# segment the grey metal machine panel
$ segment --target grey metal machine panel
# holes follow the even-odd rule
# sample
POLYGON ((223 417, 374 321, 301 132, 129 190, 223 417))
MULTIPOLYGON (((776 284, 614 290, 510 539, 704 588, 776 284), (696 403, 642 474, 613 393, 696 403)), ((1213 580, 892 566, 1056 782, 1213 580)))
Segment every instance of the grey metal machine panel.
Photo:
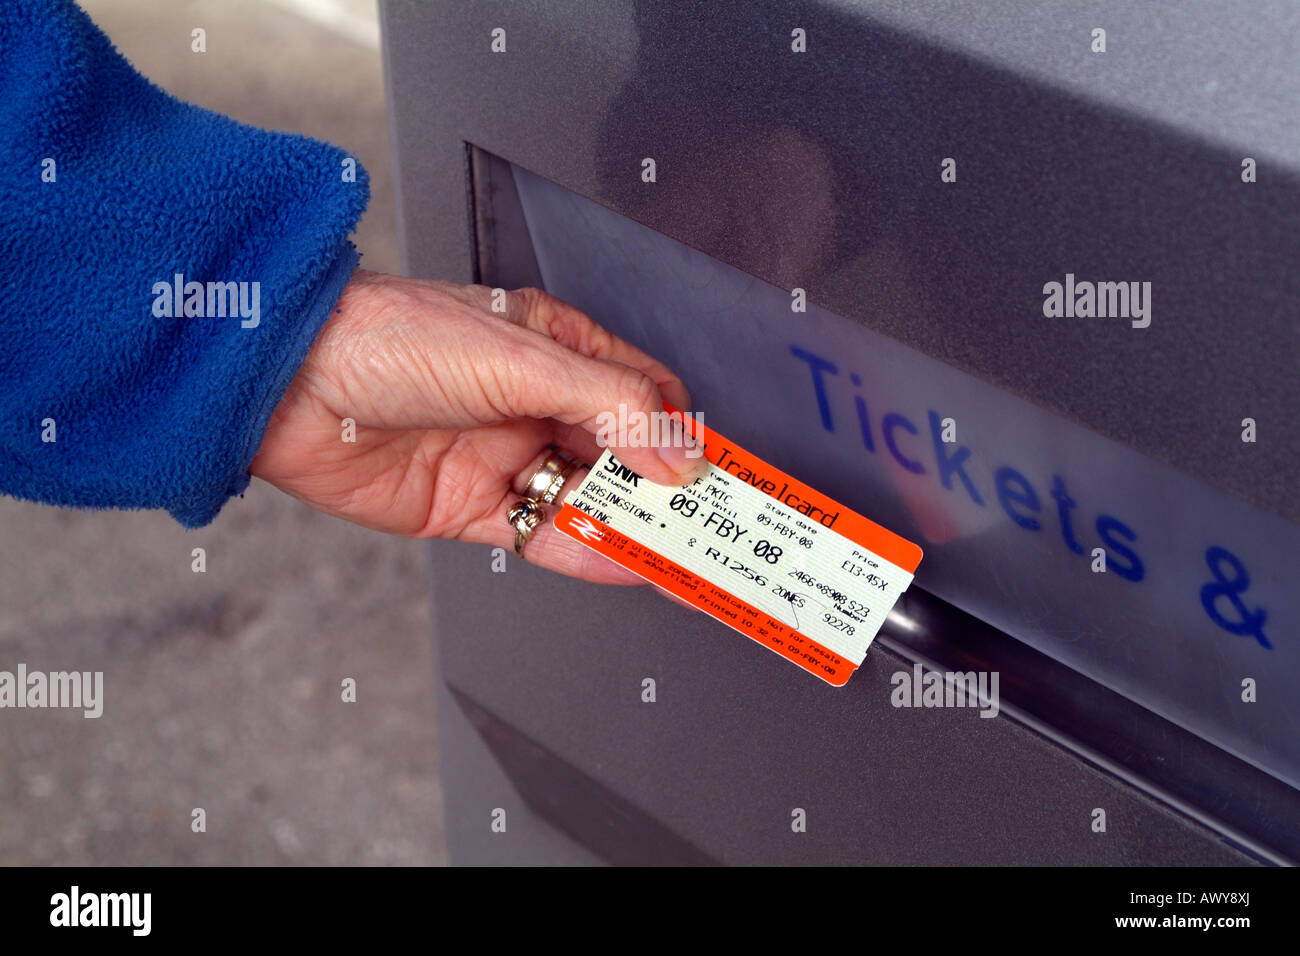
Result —
MULTIPOLYGON (((454 4, 385 1, 383 11, 407 273, 513 286, 542 281, 525 248, 510 177, 469 143, 781 288, 803 287, 816 303, 1279 516, 1295 520, 1295 362, 1297 143, 1276 115, 1300 102, 1296 75, 1274 68, 1296 34, 1292 7, 1261 5, 1249 21, 1212 5, 1002 4, 982 18, 955 19, 946 3, 454 4), (1041 283, 1069 272, 1154 283, 1151 327, 1043 323, 1041 283), (1237 425, 1245 413, 1269 424, 1277 438, 1240 454, 1237 425), (1089 32, 1107 26, 1110 73, 1088 51, 1089 32), (957 155, 961 190, 940 190, 938 163, 957 155), (818 56, 789 57, 791 28, 805 28, 818 56), (639 176, 642 157, 657 157, 660 189, 649 195, 639 176), (1239 177, 1242 156, 1258 158, 1262 182, 1246 186, 1239 177), (507 53, 490 53, 490 30, 506 29, 507 53), (1194 56, 1209 35, 1226 39, 1210 56, 1194 56), (881 287, 901 267, 910 282, 881 287)), ((901 644, 881 643, 845 690, 832 693, 707 619, 640 590, 599 589, 522 566, 491 575, 486 551, 439 543, 433 550, 435 628, 440 650, 440 713, 453 859, 462 862, 1230 863, 1250 860, 1181 801, 1062 745, 1033 720, 981 719, 972 710, 901 711, 889 706, 889 674, 920 658, 901 644), (657 679, 657 703, 641 703, 641 678, 657 679), (791 833, 790 811, 807 810, 808 832, 791 833), (497 807, 512 821, 505 835, 489 828, 497 807), (1088 826, 1099 806, 1111 822, 1103 835, 1088 826)))
POLYGON ((1292 373, 1300 343, 1294 309, 1299 296, 1300 150, 1294 120, 1300 99, 1300 9, 1293 4, 1022 2, 980 4, 978 17, 949 2, 500 2, 463 4, 386 0, 383 10, 406 261, 411 272, 470 280, 462 144, 470 142, 782 288, 802 287, 819 303, 1290 519, 1300 518, 1295 474, 1300 384, 1292 373), (1156 297, 1152 326, 1138 336, 1122 324, 1042 323, 1042 284, 1067 273, 1150 280, 1156 297), (907 260, 926 298, 882 309, 871 283, 882 255, 907 260), (1230 456, 1244 414, 1269 423, 1277 438, 1230 456), (642 157, 654 156, 670 201, 650 201, 639 171, 642 157), (804 27, 817 51, 801 59, 789 53, 790 28, 804 27), (833 219, 830 253, 813 262, 792 252, 820 242, 833 219), (943 190, 938 163, 957 157, 961 190, 943 190), (1097 25, 1109 25, 1107 54, 1091 54, 1088 36, 1097 25), (1240 179, 1243 156, 1261 161, 1260 183, 1240 179), (490 30, 507 29, 507 53, 490 52, 490 30), (823 174, 825 197, 808 185, 823 174))

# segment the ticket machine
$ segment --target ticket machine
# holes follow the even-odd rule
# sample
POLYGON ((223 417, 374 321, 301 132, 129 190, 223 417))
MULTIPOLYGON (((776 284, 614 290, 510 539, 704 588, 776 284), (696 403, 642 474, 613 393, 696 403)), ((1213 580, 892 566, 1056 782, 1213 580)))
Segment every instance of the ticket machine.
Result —
POLYGON ((447 831, 453 863, 815 864, 1280 864, 1300 861, 1300 388, 1297 384, 1300 236, 1300 83, 1290 47, 1298 19, 1294 8, 1045 2, 969 5, 938 1, 448 3, 384 0, 382 17, 406 273, 551 291, 675 369, 710 428, 925 549, 917 574, 847 686, 834 689, 711 619, 642 588, 595 587, 512 561, 501 574, 489 549, 435 542, 431 574, 447 831), (909 691, 931 673, 997 675, 998 698, 978 708, 932 705, 909 691))

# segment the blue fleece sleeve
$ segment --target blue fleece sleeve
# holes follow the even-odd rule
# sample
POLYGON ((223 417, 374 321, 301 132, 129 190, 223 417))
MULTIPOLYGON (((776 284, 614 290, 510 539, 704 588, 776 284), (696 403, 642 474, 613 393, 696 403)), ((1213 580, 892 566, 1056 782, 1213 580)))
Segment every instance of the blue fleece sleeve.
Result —
POLYGON ((209 523, 231 495, 240 494, 271 414, 359 261, 348 237, 369 199, 365 170, 335 147, 304 137, 258 130, 177 100, 140 76, 71 0, 2 0, 0 11, 0 317, 7 333, 0 342, 0 492, 42 502, 85 507, 164 508, 189 528, 209 523))

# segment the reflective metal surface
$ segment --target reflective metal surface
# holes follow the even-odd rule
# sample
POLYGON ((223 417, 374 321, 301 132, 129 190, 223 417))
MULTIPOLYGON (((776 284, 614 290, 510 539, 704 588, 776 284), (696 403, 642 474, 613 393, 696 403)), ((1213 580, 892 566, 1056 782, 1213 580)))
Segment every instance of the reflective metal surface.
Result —
MULTIPOLYGON (((385 40, 407 272, 512 286, 548 282, 675 364, 720 429, 856 506, 862 498, 938 541, 929 582, 983 621, 925 596, 918 580, 915 634, 889 632, 838 696, 800 682, 779 660, 652 594, 586 587, 526 568, 491 576, 458 548, 435 547, 433 586, 443 692, 440 715, 453 856, 463 862, 658 862, 1226 863, 1294 859, 1295 791, 1079 674, 1084 669, 1239 753, 1294 777, 1294 597, 1300 390, 1296 380, 1300 174, 1296 7, 1197 4, 991 3, 974 17, 950 2, 447 3, 384 0, 385 40), (466 149, 470 143, 719 262, 712 273, 631 256, 619 245, 558 244, 527 232, 509 168, 466 149), (1008 709, 990 721, 968 711, 893 708, 890 684, 915 661, 1000 668, 1008 709), (1044 317, 1043 285, 1066 278, 1151 282, 1151 324, 1044 317), (1269 649, 1251 636, 1203 632, 1211 547, 1236 555, 1250 576, 1243 617, 1267 607, 1269 649), (664 288, 663 283, 723 274, 726 263, 768 291, 803 288, 816 310, 776 321, 752 300, 710 301, 724 287, 664 288), (1144 560, 1141 581, 1093 574, 1062 532, 1062 507, 1130 570, 1122 547, 1144 560), (983 506, 932 443, 928 386, 938 386, 975 460, 966 470, 983 506), (708 382, 734 383, 726 352, 745 353, 747 388, 772 383, 762 403, 708 392, 708 382), (1256 713, 1235 712, 1222 687, 1262 674, 1256 713), (789 346, 838 365, 821 401, 810 361, 789 346), (727 330, 726 344, 692 351, 683 341, 707 326, 727 330), (513 835, 497 840, 485 824, 492 807, 510 808, 513 835), (509 608, 541 605, 557 609, 543 633, 509 608), (991 618, 1029 638, 1076 671, 990 628, 991 618), (646 675, 670 690, 648 707, 635 692, 646 675), (824 823, 790 838, 791 806, 824 823), (874 452, 862 443, 856 398, 868 403, 874 452), (935 365, 925 376, 891 360, 907 353, 935 365), (1261 423, 1258 443, 1239 441, 1245 416, 1261 423), (1107 53, 1090 52, 1091 30, 1108 29, 1107 53), (1258 182, 1241 182, 1243 158, 1258 161, 1258 182), (793 29, 806 30, 809 53, 791 52, 793 29), (1112 822, 1103 835, 1088 826, 1097 808, 1112 822), (940 182, 943 160, 956 161, 957 182, 940 182), (490 50, 495 28, 506 30, 506 52, 490 50), (1131 542, 1103 514, 1139 534, 1131 542)), ((1235 607, 1225 594, 1208 602, 1227 620, 1235 607)))

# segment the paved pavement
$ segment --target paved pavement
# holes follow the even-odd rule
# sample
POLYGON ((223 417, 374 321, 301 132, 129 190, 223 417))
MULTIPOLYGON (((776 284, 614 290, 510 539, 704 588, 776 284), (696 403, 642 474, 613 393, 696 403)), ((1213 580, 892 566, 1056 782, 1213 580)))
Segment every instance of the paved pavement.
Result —
MULTIPOLYGON (((163 513, 79 512, 0 499, 0 669, 104 671, 104 716, 87 720, 78 711, 0 710, 0 864, 442 863, 446 858, 438 764, 424 546, 328 519, 256 480, 243 500, 232 501, 212 526, 188 533, 163 513), (207 572, 193 573, 191 551, 205 548, 207 572), (344 679, 356 680, 356 703, 341 700, 344 679), (206 833, 193 832, 194 809, 205 810, 206 833)), ((371 171, 374 199, 357 237, 367 267, 398 269, 380 54, 363 29, 372 7, 357 0, 318 0, 316 9, 344 7, 334 27, 298 15, 300 0, 82 0, 82 5, 140 71, 179 97, 268 128, 307 133, 348 148, 371 171), (206 30, 207 53, 192 53, 189 39, 195 26, 206 30)))

